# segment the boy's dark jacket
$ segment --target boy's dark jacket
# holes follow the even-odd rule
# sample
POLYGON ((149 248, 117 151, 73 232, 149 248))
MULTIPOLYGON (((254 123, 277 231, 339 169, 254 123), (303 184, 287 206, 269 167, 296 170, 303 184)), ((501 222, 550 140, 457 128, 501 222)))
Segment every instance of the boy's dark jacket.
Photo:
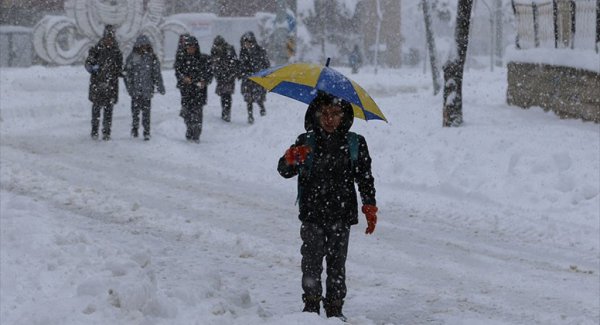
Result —
MULTIPOLYGON (((315 138, 310 171, 305 168, 300 174, 299 184, 302 189, 299 200, 299 219, 303 222, 310 222, 328 225, 338 221, 344 221, 350 225, 358 224, 358 205, 354 182, 357 183, 363 205, 376 205, 374 181, 371 171, 371 158, 369 154, 367 144, 363 136, 357 134, 358 142, 358 160, 353 164, 351 160, 347 138, 349 130, 353 122, 353 114, 352 107, 347 103, 343 104, 344 117, 340 127, 332 134, 328 134, 320 128, 316 114, 319 103, 313 101, 307 111, 305 121, 305 129, 313 134, 315 138)), ((282 177, 289 178, 298 175, 302 166, 291 166, 287 165, 285 158, 281 157, 278 164, 278 171, 282 177)), ((293 146, 308 145, 307 138, 307 133, 302 133, 297 139, 293 146)))

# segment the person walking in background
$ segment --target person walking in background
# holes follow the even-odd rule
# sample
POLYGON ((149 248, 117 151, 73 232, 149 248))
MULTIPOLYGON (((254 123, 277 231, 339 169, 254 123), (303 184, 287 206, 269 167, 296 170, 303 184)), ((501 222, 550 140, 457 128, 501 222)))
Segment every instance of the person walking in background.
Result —
POLYGON ((358 69, 362 64, 362 56, 358 45, 355 45, 353 50, 350 54, 349 57, 349 61, 351 68, 351 73, 354 74, 358 73, 358 69))
POLYGON ((238 74, 238 59, 234 47, 226 42, 222 36, 218 35, 214 40, 211 50, 211 59, 213 74, 217 83, 216 88, 216 94, 221 97, 222 116, 221 117, 224 121, 229 122, 231 121, 231 115, 232 97, 235 87, 235 80, 238 74))
POLYGON ((118 101, 119 85, 118 79, 121 75, 122 71, 123 58, 119 46, 115 37, 115 31, 113 25, 106 25, 104 29, 103 36, 96 45, 91 48, 85 61, 85 68, 90 74, 89 99, 92 103, 91 136, 94 140, 98 139, 98 135, 99 123, 101 112, 103 113, 102 135, 102 139, 106 141, 110 140, 113 108, 118 101))
POLYGON ((146 141, 150 139, 151 101, 155 90, 164 96, 165 92, 161 71, 160 62, 154 52, 148 36, 140 35, 136 40, 131 54, 127 57, 123 74, 127 91, 132 99, 131 107, 132 113, 132 120, 131 137, 138 137, 139 119, 140 111, 142 114, 142 123, 144 130, 143 134, 146 141))
POLYGON ((353 109, 348 102, 320 92, 310 104, 305 117, 305 128, 307 132, 300 135, 295 142, 278 161, 278 171, 282 177, 289 178, 298 175, 299 218, 301 222, 300 236, 303 242, 301 249, 301 259, 304 312, 320 313, 320 303, 322 299, 322 291, 321 274, 323 270, 323 257, 326 261, 326 294, 323 304, 327 317, 337 317, 345 320, 342 309, 347 291, 346 285, 345 266, 351 225, 358 224, 358 204, 354 183, 357 182, 362 204, 362 212, 366 215, 367 223, 366 234, 374 233, 377 220, 377 211, 375 195, 374 179, 371 172, 371 161, 366 141, 363 136, 349 131, 353 121, 353 109))
POLYGON ((199 45, 197 39, 192 36, 185 36, 183 39, 183 50, 174 65, 177 82, 177 86, 180 90, 182 107, 180 114, 183 118, 186 125, 186 139, 194 142, 199 143, 199 138, 202 130, 203 108, 207 101, 207 89, 208 85, 212 80, 212 75, 209 56, 201 54, 199 45))
POLYGON ((266 97, 266 90, 259 85, 248 79, 248 77, 257 72, 270 67, 270 63, 265 49, 259 46, 253 33, 250 31, 242 35, 240 43, 241 43, 241 49, 239 58, 240 64, 240 75, 242 80, 241 91, 247 104, 248 116, 248 123, 254 123, 253 110, 253 103, 257 103, 260 109, 261 116, 266 115, 266 110, 264 104, 266 97))

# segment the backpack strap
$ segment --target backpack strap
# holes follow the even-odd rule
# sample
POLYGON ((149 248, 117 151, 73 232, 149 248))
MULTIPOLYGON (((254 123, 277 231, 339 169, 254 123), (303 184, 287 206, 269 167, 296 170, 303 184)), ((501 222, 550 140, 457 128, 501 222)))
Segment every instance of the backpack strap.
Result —
POLYGON ((359 145, 358 136, 356 133, 352 132, 347 132, 347 137, 351 159, 352 167, 354 170, 355 163, 358 159, 359 149, 358 151, 359 145))

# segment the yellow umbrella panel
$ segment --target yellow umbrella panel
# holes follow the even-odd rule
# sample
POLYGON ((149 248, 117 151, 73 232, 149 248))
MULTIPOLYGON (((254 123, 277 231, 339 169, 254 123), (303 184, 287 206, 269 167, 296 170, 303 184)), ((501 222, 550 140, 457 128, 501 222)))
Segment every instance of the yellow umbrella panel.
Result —
POLYGON ((360 86, 337 71, 331 68, 309 63, 295 63, 261 71, 249 78, 271 92, 277 93, 300 101, 309 104, 316 96, 318 91, 322 91, 350 102, 354 110, 355 117, 367 120, 382 120, 387 122, 386 118, 368 93, 360 86))

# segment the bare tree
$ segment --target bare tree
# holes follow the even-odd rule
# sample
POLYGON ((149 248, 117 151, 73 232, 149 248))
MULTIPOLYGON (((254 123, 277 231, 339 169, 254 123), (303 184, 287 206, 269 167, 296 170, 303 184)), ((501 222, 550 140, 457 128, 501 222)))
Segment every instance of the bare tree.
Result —
POLYGON ((438 93, 440 89, 439 78, 439 73, 437 65, 437 54, 433 32, 431 24, 431 18, 429 5, 426 0, 421 0, 421 4, 423 12, 426 32, 426 36, 430 61, 433 82, 434 96, 438 93))
POLYGON ((473 4, 473 0, 458 0, 457 15, 455 34, 456 52, 452 53, 443 68, 445 84, 444 82, 443 127, 459 126, 463 123, 462 106, 462 81, 468 45, 470 21, 471 13, 473 4))

